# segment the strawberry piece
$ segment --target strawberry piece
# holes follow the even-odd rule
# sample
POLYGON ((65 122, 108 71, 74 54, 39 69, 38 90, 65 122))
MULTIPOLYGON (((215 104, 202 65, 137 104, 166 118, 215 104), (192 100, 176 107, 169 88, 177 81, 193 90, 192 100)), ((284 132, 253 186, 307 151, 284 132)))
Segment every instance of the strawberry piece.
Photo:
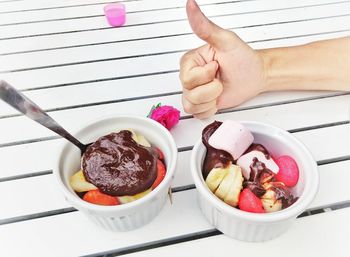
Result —
POLYGON ((83 200, 84 200, 91 203, 99 205, 104 205, 108 206, 113 205, 118 205, 120 204, 117 198, 103 193, 97 189, 95 190, 91 190, 86 193, 83 198, 83 200))
POLYGON ((276 162, 279 167, 279 171, 275 177, 277 181, 283 182, 286 186, 290 187, 294 187, 297 183, 299 178, 299 171, 298 166, 294 159, 289 156, 285 155, 278 158, 277 158, 276 162))
POLYGON ((240 194, 238 203, 239 209, 244 211, 256 213, 265 213, 261 200, 249 189, 247 188, 245 188, 240 194))
POLYGON ((156 152, 157 150, 158 155, 158 159, 162 160, 163 162, 164 158, 164 154, 163 153, 159 148, 155 147, 156 152))
POLYGON ((157 162, 157 175, 156 179, 151 187, 152 189, 152 190, 156 188, 161 182, 164 178, 166 173, 166 169, 164 164, 163 163, 163 162, 158 159, 157 162))

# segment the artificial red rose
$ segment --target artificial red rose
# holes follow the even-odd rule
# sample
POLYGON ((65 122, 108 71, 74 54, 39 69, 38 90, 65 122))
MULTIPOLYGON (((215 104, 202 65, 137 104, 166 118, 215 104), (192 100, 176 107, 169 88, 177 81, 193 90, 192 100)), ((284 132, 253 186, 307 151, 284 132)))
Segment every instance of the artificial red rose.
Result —
POLYGON ((168 105, 161 106, 159 103, 158 105, 152 107, 150 114, 149 113, 148 117, 158 122, 168 129, 169 130, 179 122, 180 115, 180 111, 175 108, 171 106, 166 106, 168 105))

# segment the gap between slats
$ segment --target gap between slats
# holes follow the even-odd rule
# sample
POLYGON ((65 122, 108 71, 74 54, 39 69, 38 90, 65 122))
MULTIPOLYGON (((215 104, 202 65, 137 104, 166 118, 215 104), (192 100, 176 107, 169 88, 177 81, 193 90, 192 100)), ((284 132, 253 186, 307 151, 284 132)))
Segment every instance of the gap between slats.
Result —
MULTIPOLYGON (((168 51, 151 53, 125 56, 100 59, 84 61, 65 63, 50 65, 45 65, 33 67, 0 71, 0 74, 4 73, 25 71, 42 69, 59 67, 84 64, 100 62, 119 60, 136 58, 153 56, 170 54, 175 53, 184 53, 191 49, 179 49, 181 50, 168 51)), ((262 26, 289 24, 302 22, 309 21, 330 19, 334 18, 350 16, 350 12, 349 14, 341 15, 328 16, 301 20, 297 20, 281 22, 275 22, 263 24, 243 26, 234 28, 228 28, 231 30, 237 29, 254 28, 262 26)), ((260 43, 265 41, 280 40, 288 37, 284 37, 282 38, 277 38, 265 39, 261 40, 247 41, 248 44, 256 43, 260 43)), ((302 35, 292 36, 292 38, 299 37, 310 36, 310 34, 306 35, 302 35)), ((350 27, 349 30, 333 31, 330 33, 335 33, 347 31, 350 31, 350 27)), ((180 36, 187 35, 191 35, 192 33, 182 34, 180 36)), ((327 33, 326 31, 322 33, 327 33)), ((317 35, 316 33, 313 35, 317 35)))
MULTIPOLYGON (((95 5, 99 5, 113 3, 116 1, 106 1, 104 2, 92 3, 86 4, 82 4, 72 5, 62 6, 50 7, 42 8, 28 9, 24 9, 12 11, 8 11, 0 12, 0 14, 15 13, 17 13, 22 12, 20 13, 26 12, 42 10, 60 9, 68 8, 73 7, 90 6, 95 5)), ((145 0, 123 0, 123 2, 134 2, 143 1, 145 0)), ((18 0, 16 1, 20 1, 22 0, 18 0)), ((11 2, 13 1, 8 1, 11 2)))
MULTIPOLYGON (((58 84, 36 87, 23 89, 22 92, 53 88, 71 86, 85 84, 89 83, 93 83, 116 80, 133 78, 151 76, 177 72, 180 70, 176 69, 177 70, 172 70, 157 72, 155 72, 140 74, 121 76, 116 77, 104 78, 93 80, 82 81, 69 83, 58 84)), ((247 41, 248 44, 252 44, 259 43, 275 41, 290 39, 301 38, 305 37, 323 35, 339 33, 344 32, 350 32, 350 27, 349 29, 334 31, 315 33, 304 34, 302 35, 290 36, 275 38, 266 39, 250 41, 247 41)), ((162 52, 157 54, 148 54, 143 56, 139 55, 134 57, 138 58, 139 57, 148 57, 154 55, 162 55, 162 52)), ((102 59, 104 60, 99 60, 89 61, 85 63, 91 63, 105 61, 110 61, 110 59, 102 59)), ((61 65, 54 65, 48 67, 57 67, 70 65, 72 64, 65 64, 61 65)), ((184 51, 180 50, 178 51, 173 51, 170 53, 179 53, 184 51)), ((120 58, 113 58, 113 60, 125 59, 125 56, 120 58)), ((169 52, 164 53, 169 55, 169 52)), ((25 70, 30 70, 29 68, 25 70)))
MULTIPOLYGON (((78 19, 91 18, 102 17, 105 15, 101 14, 96 14, 94 15, 80 16, 74 17, 60 18, 52 19, 48 19, 32 21, 16 22, 0 24, 0 27, 3 26, 19 25, 24 24, 39 23, 57 21, 75 20, 78 19)), ((182 6, 175 6, 173 7, 168 7, 158 8, 143 10, 127 11, 126 14, 142 13, 166 10, 181 9, 186 7, 182 6)), ((232 1, 225 1, 213 3, 205 3, 200 5, 201 7, 206 6, 220 5, 232 3, 246 2, 253 1, 263 1, 261 0, 243 0, 245 1, 239 0, 236 0, 232 1)), ((29 10, 32 11, 36 11, 34 10, 29 10)), ((19 0, 17 1, 21 1, 23 0, 19 0)))
MULTIPOLYGON (((37 172, 23 176, 11 177, 0 179, 0 182, 9 182, 2 185, 9 187, 13 183, 19 183, 18 186, 23 187, 20 185, 26 182, 24 181, 30 181, 32 180, 27 180, 19 182, 11 182, 13 180, 25 179, 40 176, 44 178, 39 178, 39 180, 46 184, 53 179, 51 170, 47 170, 42 172, 37 172), (45 175, 50 175, 50 179, 49 177, 45 175)), ((350 156, 348 155, 345 156, 346 150, 340 152, 332 158, 325 155, 320 158, 329 158, 327 159, 318 159, 321 157, 316 154, 316 158, 318 166, 320 166, 338 163, 350 160, 350 156)), ((173 192, 175 193, 194 189, 194 186, 192 180, 180 178, 174 181, 173 192)), ((193 145, 188 147, 177 150, 180 152, 184 152, 179 160, 186 161, 190 156, 193 145)), ((19 217, 15 217, 11 219, 3 219, 2 222, 4 223, 17 221, 26 219, 29 217, 37 217, 37 212, 32 216, 24 215, 19 217)), ((318 145, 317 141, 307 143, 307 141, 301 141, 308 144, 309 148, 313 143, 312 151, 315 155, 314 148, 318 145)), ((181 174, 185 174, 182 171, 188 168, 179 164, 178 168, 181 171, 178 176, 182 177, 181 174)), ((306 139, 310 133, 304 134, 305 133, 294 135, 297 137, 306 139)), ((315 206, 319 206, 327 204, 331 201, 328 200, 323 202, 318 201, 315 206)), ((333 129, 330 132, 327 128, 327 134, 335 133, 333 129)), ((342 170, 344 170, 344 165, 348 163, 347 161, 345 164, 341 164, 342 170)), ((60 204, 57 206, 54 205, 52 209, 55 210, 54 206, 55 208, 60 207, 60 204)), ((345 199, 338 199, 337 203, 338 202, 345 199)), ((341 133, 343 134, 346 133, 346 130, 341 133)), ((51 195, 50 190, 47 195, 51 195)), ((49 210, 50 215, 53 213, 49 210)), ((327 145, 327 141, 323 144, 327 145)), ((40 215, 44 215, 40 211, 40 215)), ((317 132, 312 132, 311 135, 315 133, 317 132)), ((329 171, 333 169, 328 168, 329 171)), ((341 126, 346 129, 347 127, 341 126)), ((330 147, 335 147, 334 145, 330 147)), ((56 211, 54 213, 58 214, 56 211)), ((345 124, 349 124, 348 122, 345 124)))
MULTIPOLYGON (((20 222, 41 218, 43 218, 77 211, 75 208, 71 207, 64 208, 58 209, 37 213, 28 214, 20 216, 2 219, 0 219, 0 226, 3 225, 20 222)), ((299 216, 301 217, 308 216, 324 212, 328 210, 347 208, 350 207, 350 200, 348 201, 344 201, 342 202, 329 204, 321 206, 313 207, 308 209, 299 216)), ((172 192, 175 194, 181 192, 192 190, 196 188, 194 184, 189 184, 191 185, 186 185, 172 188, 172 192)), ((323 160, 317 162, 320 163, 327 161, 327 164, 338 163, 336 162, 346 161, 350 160, 350 155, 345 158, 344 156, 343 160, 336 159, 333 161, 327 160, 323 160)), ((325 164, 319 164, 320 166, 325 164)), ((52 174, 47 174, 50 175, 52 174)))
MULTIPOLYGON (((247 107, 241 107, 243 108, 238 107, 234 109, 224 110, 219 111, 217 114, 224 114, 238 112, 248 110, 258 109, 268 107, 279 106, 283 105, 296 103, 305 102, 312 100, 316 100, 336 97, 341 96, 345 96, 350 94, 350 92, 342 92, 340 93, 336 93, 331 95, 312 97, 308 97, 303 99, 291 100, 284 101, 271 103, 267 104, 255 105, 247 107)), ((5 143, 0 143, 0 148, 12 146, 32 143, 52 140, 59 139, 59 136, 46 136, 48 137, 43 137, 17 141, 5 143)), ((292 132, 298 132, 312 129, 316 129, 324 127, 334 126, 348 123, 350 121, 338 121, 338 122, 316 125, 311 127, 307 127, 295 129, 296 130, 292 132)), ((180 120, 186 120, 194 117, 191 115, 184 115, 180 117, 180 120)), ((22 114, 18 116, 23 116, 22 114)))
MULTIPOLYGON (((192 241, 212 237, 222 235, 222 232, 216 229, 209 229, 203 231, 191 233, 184 235, 177 236, 154 241, 133 246, 128 247, 91 254, 80 256, 83 257, 109 257, 120 256, 144 251, 173 245, 192 241)), ((296 218, 299 219, 304 217, 326 212, 333 211, 350 207, 350 201, 345 203, 340 204, 341 208, 333 207, 325 207, 325 211, 320 212, 318 213, 316 212, 309 215, 305 215, 306 211, 296 218)))
MULTIPOLYGON (((282 8, 278 8, 266 10, 260 10, 243 12, 226 14, 218 15, 210 15, 207 17, 211 19, 213 18, 233 16, 240 15, 260 13, 273 12, 278 11, 289 10, 300 9, 308 7, 313 7, 322 6, 333 5, 350 2, 350 1, 346 1, 332 2, 328 3, 314 4, 301 6, 282 8)), ((35 34, 19 36, 6 37, 0 38, 0 40, 7 40, 25 38, 45 36, 53 35, 66 34, 81 32, 90 31, 94 31, 110 29, 114 29, 115 28, 109 26, 107 27, 103 27, 88 29, 77 29, 75 30, 58 32, 44 33, 35 34)), ((186 17, 181 19, 175 19, 163 21, 150 22, 125 25, 122 27, 131 27, 138 26, 151 25, 165 23, 183 21, 187 21, 186 17)))
MULTIPOLYGON (((20 175, 12 176, 8 177, 0 178, 0 183, 2 182, 6 182, 16 180, 23 179, 40 176, 50 175, 54 172, 51 170, 46 170, 42 171, 32 172, 20 175)), ((317 165, 320 166, 338 162, 350 160, 350 155, 346 155, 348 156, 344 156, 333 158, 317 161, 317 165)), ((172 192, 177 192, 189 190, 190 190, 196 187, 192 184, 188 185, 176 187, 172 189, 172 192)), ((178 149, 178 153, 179 152, 191 151, 193 148, 193 146, 189 146, 189 147, 178 149)))
MULTIPOLYGON (((165 93, 142 96, 132 97, 106 101, 96 102, 85 104, 80 104, 76 105, 53 108, 42 109, 47 113, 66 110, 82 108, 102 105, 109 104, 140 100, 147 99, 169 96, 178 95, 182 94, 182 91, 176 91, 174 92, 169 92, 165 93)), ((334 97, 348 95, 350 94, 349 92, 335 92, 330 94, 307 97, 296 99, 283 101, 279 101, 272 103, 261 104, 248 106, 244 107, 237 107, 233 109, 221 110, 217 113, 227 113, 248 110, 280 105, 294 103, 307 101, 334 97)), ((0 119, 10 118, 22 116, 24 115, 20 113, 15 114, 0 115, 0 119)), ((184 115, 180 117, 181 120, 193 118, 193 115, 184 115)))

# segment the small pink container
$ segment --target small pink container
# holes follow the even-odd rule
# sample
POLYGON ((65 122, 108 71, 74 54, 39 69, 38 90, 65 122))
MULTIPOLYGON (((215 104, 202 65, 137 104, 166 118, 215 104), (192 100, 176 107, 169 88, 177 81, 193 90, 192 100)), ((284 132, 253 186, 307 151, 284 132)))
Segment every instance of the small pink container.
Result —
POLYGON ((121 3, 112 3, 114 4, 109 4, 104 7, 104 13, 107 19, 108 23, 112 26, 116 27, 124 25, 126 20, 126 16, 125 5, 121 3))

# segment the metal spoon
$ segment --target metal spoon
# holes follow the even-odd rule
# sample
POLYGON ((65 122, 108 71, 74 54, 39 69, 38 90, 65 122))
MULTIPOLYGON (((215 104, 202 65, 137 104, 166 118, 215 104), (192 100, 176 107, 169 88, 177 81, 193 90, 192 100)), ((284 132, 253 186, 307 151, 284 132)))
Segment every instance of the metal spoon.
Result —
POLYGON ((26 116, 63 137, 72 143, 80 149, 82 155, 85 151, 90 144, 84 144, 74 137, 69 133, 44 111, 38 106, 34 103, 28 98, 5 81, 0 80, 0 99, 1 99, 22 113, 26 116))

